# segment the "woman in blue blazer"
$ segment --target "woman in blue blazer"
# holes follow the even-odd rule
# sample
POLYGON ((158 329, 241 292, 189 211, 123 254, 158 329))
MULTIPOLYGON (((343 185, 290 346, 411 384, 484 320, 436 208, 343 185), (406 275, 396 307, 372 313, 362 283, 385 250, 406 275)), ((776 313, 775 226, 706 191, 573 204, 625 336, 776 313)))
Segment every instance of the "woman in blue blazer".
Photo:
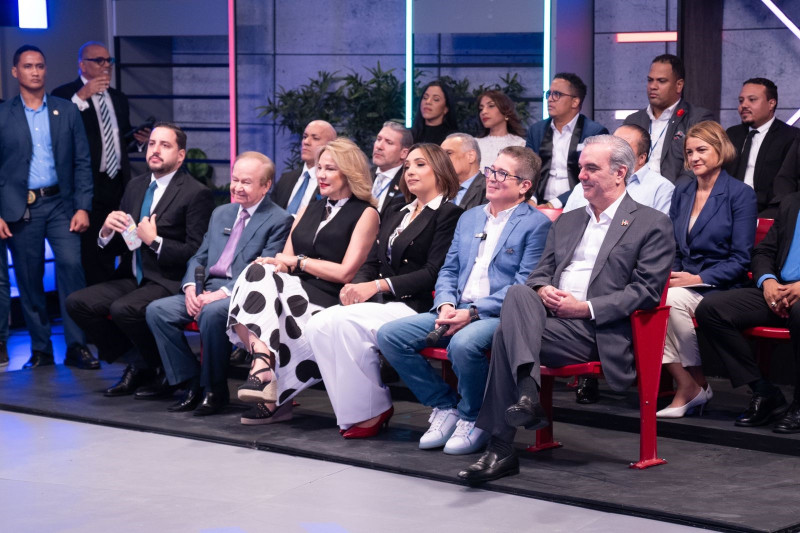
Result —
POLYGON ((755 193, 751 187, 727 174, 722 168, 735 158, 735 149, 720 125, 712 121, 704 121, 697 124, 688 131, 685 143, 685 167, 696 175, 696 180, 680 184, 675 189, 670 210, 676 243, 676 253, 669 285, 667 304, 671 306, 663 363, 677 384, 675 396, 671 404, 657 413, 660 418, 677 418, 696 408, 702 408, 714 395, 703 374, 696 335, 692 320, 695 310, 706 292, 738 286, 746 281, 757 221, 757 203, 755 193))

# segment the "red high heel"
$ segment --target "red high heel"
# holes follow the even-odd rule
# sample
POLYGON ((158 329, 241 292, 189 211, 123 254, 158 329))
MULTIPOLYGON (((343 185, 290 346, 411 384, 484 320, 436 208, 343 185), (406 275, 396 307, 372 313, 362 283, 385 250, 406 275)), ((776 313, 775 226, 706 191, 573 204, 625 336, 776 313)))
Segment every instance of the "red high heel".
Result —
POLYGON ((373 425, 369 427, 363 427, 353 426, 346 431, 341 435, 346 439, 370 438, 377 435, 384 427, 388 428, 388 424, 394 412, 393 406, 380 415, 378 421, 373 425))

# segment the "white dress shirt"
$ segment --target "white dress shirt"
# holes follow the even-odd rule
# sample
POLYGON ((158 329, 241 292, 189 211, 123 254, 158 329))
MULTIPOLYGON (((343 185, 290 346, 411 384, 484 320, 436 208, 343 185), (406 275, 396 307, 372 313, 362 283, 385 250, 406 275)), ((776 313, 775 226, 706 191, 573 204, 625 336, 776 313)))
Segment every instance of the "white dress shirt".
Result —
POLYGON ((483 231, 485 238, 481 241, 475 261, 465 285, 461 299, 461 303, 470 303, 490 295, 490 281, 488 270, 500 237, 511 215, 520 204, 516 204, 512 207, 499 213, 496 217, 491 214, 490 205, 486 204, 482 207, 487 217, 483 231))
MULTIPOLYGON (((588 286, 595 263, 604 239, 617 210, 625 194, 623 194, 601 213, 598 222, 589 204, 585 208, 590 218, 581 240, 575 250, 570 263, 562 272, 559 282, 558 288, 570 293, 579 301, 587 301, 588 286)), ((592 319, 596 318, 590 301, 588 303, 592 319)))
POLYGON ((661 166, 662 153, 664 145, 671 140, 665 139, 667 127, 674 111, 680 100, 677 102, 663 111, 659 117, 655 118, 650 105, 647 107, 646 111, 651 120, 650 130, 651 144, 651 149, 648 164, 650 168, 660 174, 661 172, 660 166, 661 166))
MULTIPOLYGON (((568 167, 568 158, 572 137, 579 115, 578 113, 570 122, 564 125, 560 133, 551 120, 550 126, 553 132, 552 143, 553 146, 549 172, 549 177, 545 187, 544 196, 540 201, 551 201, 569 190, 568 167)), ((557 208, 562 206, 553 204, 557 208)))
MULTIPOLYGON (((151 173, 150 184, 155 180, 156 182, 156 188, 153 192, 153 199, 150 210, 150 216, 154 211, 159 201, 177 171, 178 170, 157 179, 151 173)), ((103 249, 111 240, 114 236, 114 231, 107 237, 102 237, 102 227, 98 236, 98 246, 103 249)), ((136 263, 136 255, 133 253, 132 262, 132 271, 135 277, 137 272, 136 263)), ((155 255, 159 255, 163 243, 163 239, 157 236, 158 248, 155 255)), ((137 222, 140 213, 127 213, 137 222)))
POLYGON ((377 209, 380 212, 383 207, 389 191, 389 185, 396 175, 398 171, 402 168, 402 164, 385 171, 376 170, 375 180, 373 186, 373 194, 378 202, 377 209))
MULTIPOLYGON (((107 90, 99 94, 92 94, 90 99, 94 107, 98 121, 100 133, 102 137, 104 131, 100 106, 100 100, 103 99, 109 112, 109 116, 113 133, 112 137, 117 158, 118 163, 121 167, 121 152, 119 128, 112 100, 107 90)), ((87 109, 90 105, 88 101, 82 100, 76 92, 70 100, 78 107, 81 112, 87 109)), ((99 172, 106 172, 107 158, 107 154, 102 150, 99 172)), ((82 75, 80 77, 84 85, 90 81, 82 75)))
MULTIPOLYGON (((774 115, 773 118, 758 128, 754 128, 759 132, 752 137, 750 150, 744 177, 744 182, 752 188, 754 188, 754 172, 758 153, 768 131, 775 119, 774 115)), ((748 129, 748 133, 754 129, 752 128, 748 129)))
POLYGON ((290 195, 287 205, 291 204, 292 200, 299 190, 303 181, 303 173, 308 172, 310 177, 308 185, 305 191, 298 209, 298 213, 302 208, 306 207, 311 200, 318 186, 316 176, 316 165, 309 168, 307 164, 304 164, 303 168, 297 181, 290 195))

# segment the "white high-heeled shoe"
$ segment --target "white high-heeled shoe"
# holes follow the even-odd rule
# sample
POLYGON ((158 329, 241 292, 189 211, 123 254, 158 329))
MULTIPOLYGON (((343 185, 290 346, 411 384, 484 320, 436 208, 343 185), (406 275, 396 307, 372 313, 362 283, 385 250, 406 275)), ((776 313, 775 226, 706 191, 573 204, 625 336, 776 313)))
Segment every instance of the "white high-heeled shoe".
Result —
POLYGON ((698 407, 701 415, 704 407, 709 399, 708 394, 705 389, 701 388, 700 392, 691 400, 685 405, 677 407, 668 407, 661 410, 656 413, 656 418, 679 418, 683 417, 688 413, 698 407))
POLYGON ((711 400, 713 397, 713 392, 711 388, 710 383, 707 383, 705 389, 702 389, 706 392, 707 402, 711 400))

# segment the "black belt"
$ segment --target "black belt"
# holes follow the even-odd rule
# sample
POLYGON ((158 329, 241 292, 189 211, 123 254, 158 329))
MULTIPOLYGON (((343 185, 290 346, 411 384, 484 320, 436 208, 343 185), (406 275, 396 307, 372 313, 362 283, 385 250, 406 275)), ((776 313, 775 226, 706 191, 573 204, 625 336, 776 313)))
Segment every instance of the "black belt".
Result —
POLYGON ((36 189, 28 189, 27 198, 27 204, 30 205, 34 203, 38 198, 51 197, 59 194, 60 190, 59 185, 50 186, 36 189))

